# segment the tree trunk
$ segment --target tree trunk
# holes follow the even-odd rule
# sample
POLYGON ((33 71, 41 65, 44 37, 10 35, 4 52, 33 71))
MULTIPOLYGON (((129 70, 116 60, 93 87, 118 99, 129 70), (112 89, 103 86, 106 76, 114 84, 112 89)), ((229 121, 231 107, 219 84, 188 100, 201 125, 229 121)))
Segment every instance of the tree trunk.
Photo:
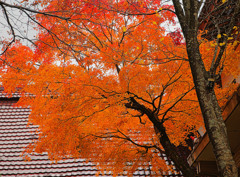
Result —
POLYGON ((154 126, 155 130, 156 133, 158 137, 160 142, 164 149, 167 156, 168 157, 174 162, 176 168, 181 171, 184 176, 187 177, 195 177, 196 175, 196 173, 194 169, 190 167, 187 161, 187 159, 185 159, 178 153, 177 148, 176 146, 171 143, 166 133, 164 126, 162 124, 157 127, 158 126, 154 126))
POLYGON ((187 177, 194 177, 197 175, 196 174, 195 170, 190 167, 187 161, 187 159, 184 159, 177 151, 177 147, 173 144, 171 143, 170 139, 169 139, 164 126, 162 122, 159 122, 158 117, 152 110, 139 103, 132 97, 131 97, 129 101, 131 102, 125 104, 126 107, 129 108, 136 110, 137 110, 142 113, 147 115, 150 121, 153 123, 156 134, 160 142, 164 149, 167 156, 168 157, 173 161, 176 168, 181 171, 184 176, 187 177))
POLYGON ((222 117, 221 110, 218 103, 215 95, 214 90, 209 89, 208 84, 208 74, 204 66, 200 53, 199 48, 199 44, 196 36, 192 35, 188 35, 186 38, 187 50, 190 65, 192 73, 197 95, 203 116, 206 129, 209 136, 210 142, 212 143, 213 149, 215 155, 219 173, 223 177, 238 177, 237 168, 235 162, 234 162, 230 147, 229 145, 227 133, 225 124, 222 117))
MULTIPOLYGON (((199 3, 202 1, 192 0, 187 0, 182 4, 180 0, 173 0, 174 5, 176 14, 179 20, 183 33, 186 40, 186 44, 187 52, 193 78, 198 99, 202 113, 207 133, 208 133, 211 144, 212 144, 218 168, 219 174, 222 177, 237 177, 238 175, 237 168, 233 158, 229 144, 228 139, 226 128, 222 117, 221 110, 218 103, 215 95, 214 90, 209 88, 208 78, 210 78, 210 74, 207 72, 203 63, 199 49, 199 44, 197 39, 198 31, 198 17, 200 9, 199 3)), ((239 11, 236 8, 235 11, 239 11)))

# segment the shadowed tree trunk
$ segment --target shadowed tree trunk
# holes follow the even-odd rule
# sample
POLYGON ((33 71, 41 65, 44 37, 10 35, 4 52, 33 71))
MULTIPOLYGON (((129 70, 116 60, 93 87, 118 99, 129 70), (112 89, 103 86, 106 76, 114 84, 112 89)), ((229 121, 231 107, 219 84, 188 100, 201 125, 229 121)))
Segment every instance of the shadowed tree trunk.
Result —
POLYGON ((194 40, 188 40, 187 45, 189 60, 193 76, 197 94, 199 102, 203 116, 206 129, 213 147, 214 152, 220 173, 224 176, 228 176, 230 177, 237 176, 237 170, 231 151, 228 140, 226 128, 221 114, 221 110, 217 102, 214 91, 208 88, 208 75, 203 65, 199 51, 199 47, 197 43, 196 39, 194 40))
POLYGON ((181 170, 182 174, 187 177, 192 177, 196 176, 196 173, 194 169, 190 167, 187 161, 187 159, 184 159, 178 152, 178 150, 176 146, 170 142, 170 141, 166 133, 165 127, 162 124, 157 127, 155 125, 155 131, 158 136, 160 142, 163 147, 164 147, 166 155, 173 161, 178 170, 181 170))
MULTIPOLYGON (((200 10, 200 6, 199 1, 193 0, 187 1, 183 0, 183 7, 178 0, 173 0, 174 5, 176 12, 178 18, 186 41, 186 46, 190 65, 192 73, 197 95, 203 116, 206 129, 210 139, 216 159, 218 169, 220 176, 229 177, 238 177, 237 167, 233 158, 229 144, 228 140, 226 127, 222 117, 221 110, 217 101, 213 88, 210 88, 208 79, 214 76, 211 76, 209 71, 206 71, 200 52, 199 48, 199 44, 197 39, 198 31, 198 15, 200 10)), ((225 48, 221 47, 216 61, 214 60, 216 66, 221 59, 222 55, 225 48)), ((229 26, 229 34, 233 26, 235 17, 234 14, 229 26)), ((239 12, 239 1, 236 1, 235 15, 236 14, 239 12)), ((211 73, 214 75, 216 73, 211 73)))

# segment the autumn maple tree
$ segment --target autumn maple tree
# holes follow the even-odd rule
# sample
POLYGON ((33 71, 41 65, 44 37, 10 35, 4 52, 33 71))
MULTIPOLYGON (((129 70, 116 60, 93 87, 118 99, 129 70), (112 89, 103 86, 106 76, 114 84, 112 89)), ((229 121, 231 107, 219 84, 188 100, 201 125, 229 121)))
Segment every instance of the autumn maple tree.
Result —
MULTIPOLYGON (((154 174, 159 175, 174 169, 158 154, 165 154, 173 162, 175 167, 185 176, 196 176, 195 170, 187 164, 187 160, 179 150, 183 146, 190 150, 186 143, 186 139, 190 133, 195 133, 198 128, 204 124, 202 119, 201 108, 207 131, 213 144, 217 138, 226 137, 225 127, 222 119, 220 106, 222 106, 237 85, 233 84, 224 89, 217 86, 213 89, 208 86, 210 76, 207 71, 211 71, 211 77, 218 77, 219 73, 230 72, 234 75, 238 74, 239 53, 236 49, 236 42, 226 45, 234 26, 234 14, 231 22, 227 33, 222 37, 221 45, 218 37, 210 41, 201 37, 201 33, 198 29, 198 15, 202 5, 197 1, 184 1, 183 6, 176 0, 172 4, 154 0, 133 1, 83 0, 79 1, 73 0, 29 1, 25 0, 20 4, 10 4, 0 1, 9 31, 13 37, 3 41, 1 60, 1 81, 6 91, 10 94, 20 87, 21 98, 18 104, 24 106, 30 106, 32 111, 29 118, 31 123, 39 125, 39 138, 28 147, 27 152, 47 152, 54 161, 70 155, 77 158, 82 157, 99 162, 100 169, 112 170, 116 174, 124 171, 130 174, 137 168, 141 166, 145 167, 147 162, 154 174), (37 40, 31 40, 18 34, 10 15, 9 9, 15 9, 24 14, 37 31, 37 40), (30 46, 26 45, 26 41, 31 42, 30 46), (181 28, 176 26, 179 20, 181 28), (169 32, 166 26, 173 28, 169 32), (213 137, 220 132, 221 136, 213 137)), ((233 168, 232 173, 225 172, 230 166, 222 164, 223 159, 217 159, 220 174, 237 174, 232 157, 226 152, 233 168)), ((219 147, 217 143, 214 147, 217 153, 221 153, 227 147, 219 147)), ((236 8, 235 13, 240 9, 236 8)))

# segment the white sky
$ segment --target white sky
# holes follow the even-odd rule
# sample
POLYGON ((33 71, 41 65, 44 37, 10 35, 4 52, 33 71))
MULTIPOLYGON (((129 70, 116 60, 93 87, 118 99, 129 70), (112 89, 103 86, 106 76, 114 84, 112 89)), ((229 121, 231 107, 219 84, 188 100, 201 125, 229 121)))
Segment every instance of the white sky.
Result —
MULTIPOLYGON (((33 39, 31 40, 35 39, 37 33, 35 29, 34 31, 33 25, 34 25, 26 15, 22 12, 16 9, 6 7, 6 10, 9 17, 10 22, 14 28, 15 34, 24 38, 33 39)), ((1 6, 0 7, 1 11, 0 12, 0 50, 3 50, 4 48, 3 41, 11 41, 11 40, 13 36, 11 32, 10 26, 8 25, 6 17, 3 10, 1 6)), ((23 5, 24 4, 19 2, 21 1, 16 0, 6 0, 2 2, 5 2, 11 4, 23 5)), ((24 39, 24 43, 27 45, 30 43, 25 40, 24 39)))

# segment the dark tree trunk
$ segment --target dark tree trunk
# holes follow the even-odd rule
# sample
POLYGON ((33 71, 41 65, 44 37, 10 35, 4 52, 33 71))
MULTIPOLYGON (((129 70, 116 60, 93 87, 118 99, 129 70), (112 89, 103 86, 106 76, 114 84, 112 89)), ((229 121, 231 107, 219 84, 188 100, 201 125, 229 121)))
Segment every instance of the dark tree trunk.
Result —
MULTIPOLYGON (((222 177, 237 177, 238 175, 237 168, 232 155, 228 140, 228 138, 225 124, 222 117, 221 110, 217 101, 213 88, 209 87, 208 79, 210 78, 210 74, 206 70, 202 60, 199 48, 199 44, 197 39, 198 31, 198 16, 200 9, 200 1, 194 0, 184 0, 182 5, 179 0, 173 0, 174 5, 176 14, 178 18, 186 41, 186 47, 194 83, 198 99, 202 113, 207 133, 208 133, 211 144, 212 144, 218 168, 219 174, 222 177)), ((238 12, 239 6, 239 0, 234 11, 234 15, 231 21, 230 27, 233 26, 235 16, 238 12)), ((223 55, 218 55, 219 62, 222 56, 223 55)))
POLYGON ((222 117, 221 110, 217 101, 214 91, 209 88, 208 83, 208 77, 210 77, 204 67, 201 57, 199 49, 199 45, 197 39, 198 38, 190 37, 186 39, 187 43, 187 49, 190 65, 197 94, 199 102, 203 116, 206 129, 213 147, 213 149, 216 159, 220 174, 225 177, 237 177, 237 168, 234 161, 229 144, 227 134, 226 127, 222 117))
POLYGON ((187 161, 187 159, 185 159, 178 153, 177 148, 174 144, 171 143, 170 139, 169 139, 164 126, 163 123, 158 120, 158 116, 150 109, 139 103, 133 98, 130 98, 130 102, 124 105, 128 108, 132 108, 131 109, 137 110, 142 113, 147 115, 149 119, 153 124, 154 126, 155 132, 161 144, 164 149, 167 156, 168 157, 169 157, 171 161, 173 161, 176 168, 181 171, 184 176, 189 177, 194 177, 197 175, 196 174, 195 170, 190 167, 187 161))
POLYGON ((187 159, 184 159, 178 152, 178 150, 176 146, 171 143, 166 133, 165 128, 163 125, 161 125, 157 127, 155 125, 155 131, 158 137, 160 142, 164 149, 167 156, 168 157, 173 161, 177 169, 180 170, 185 177, 195 177, 196 175, 196 173, 194 169, 190 167, 187 161, 187 159))

